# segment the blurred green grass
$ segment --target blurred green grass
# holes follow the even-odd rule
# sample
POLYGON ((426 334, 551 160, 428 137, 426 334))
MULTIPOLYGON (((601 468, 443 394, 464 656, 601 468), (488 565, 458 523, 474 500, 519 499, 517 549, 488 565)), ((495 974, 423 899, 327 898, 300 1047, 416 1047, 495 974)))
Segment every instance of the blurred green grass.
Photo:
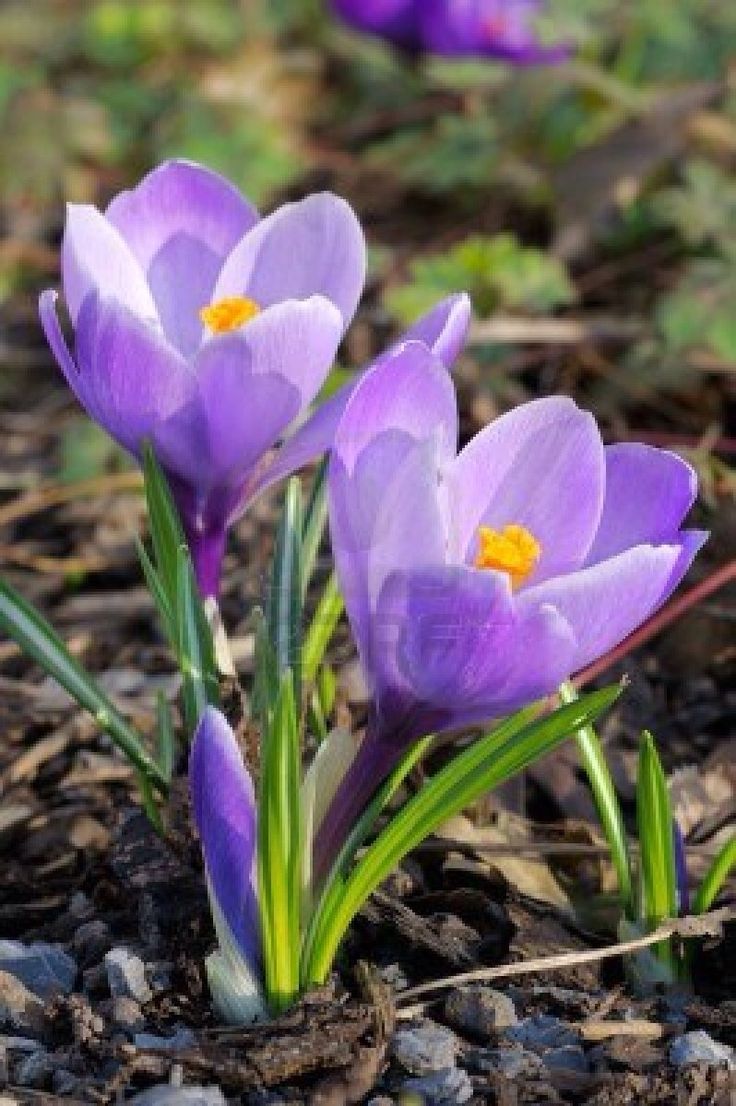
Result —
POLYGON ((666 288, 641 290, 653 331, 628 353, 632 372, 656 365, 663 380, 693 355, 736 364, 736 335, 731 318, 736 279, 736 205, 733 176, 736 159, 736 3, 723 0, 551 0, 543 28, 552 38, 572 37, 579 49, 568 66, 518 72, 500 64, 431 62, 411 67, 377 42, 354 34, 330 20, 320 0, 8 0, 0 6, 0 121, 4 140, 0 170, 0 304, 49 279, 64 199, 102 201, 166 156, 194 157, 225 173, 264 208, 301 186, 323 185, 348 191, 360 206, 362 188, 377 190, 367 203, 391 212, 380 272, 388 278, 382 301, 394 318, 404 320, 437 292, 461 282, 473 287, 481 315, 500 310, 547 312, 586 302, 576 287, 578 257, 558 248, 572 213, 584 213, 583 243, 600 261, 642 248, 667 236, 678 266, 666 288), (695 96, 682 142, 675 149, 671 135, 681 125, 676 106, 644 153, 626 138, 656 108, 684 92, 695 96), (451 250, 433 240, 449 226, 451 250))

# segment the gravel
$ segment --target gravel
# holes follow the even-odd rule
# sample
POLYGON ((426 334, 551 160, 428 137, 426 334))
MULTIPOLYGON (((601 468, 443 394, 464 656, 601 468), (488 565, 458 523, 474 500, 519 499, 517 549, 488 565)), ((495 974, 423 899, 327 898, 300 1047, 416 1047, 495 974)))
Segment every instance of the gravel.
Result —
POLYGON ((141 1004, 147 1003, 152 997, 152 991, 147 982, 144 962, 140 956, 128 949, 121 947, 116 947, 105 954, 104 961, 110 992, 114 998, 124 997, 132 999, 141 1004))
POLYGON ((736 1063, 734 1057, 734 1049, 727 1045, 716 1042, 706 1031, 692 1031, 675 1038, 670 1045, 669 1054, 670 1061, 675 1067, 682 1068, 699 1063, 704 1063, 710 1066, 726 1065, 730 1070, 736 1069, 736 1063))
POLYGON ((27 988, 41 998, 45 999, 60 991, 67 995, 72 991, 78 972, 77 962, 59 946, 40 942, 28 944, 12 940, 0 940, 0 972, 9 973, 17 978, 27 988))
POLYGON ((418 1027, 402 1029, 396 1032, 392 1044, 393 1057, 409 1072, 418 1076, 436 1072, 454 1067, 459 1044, 454 1034, 449 1030, 433 1023, 428 1022, 418 1027))

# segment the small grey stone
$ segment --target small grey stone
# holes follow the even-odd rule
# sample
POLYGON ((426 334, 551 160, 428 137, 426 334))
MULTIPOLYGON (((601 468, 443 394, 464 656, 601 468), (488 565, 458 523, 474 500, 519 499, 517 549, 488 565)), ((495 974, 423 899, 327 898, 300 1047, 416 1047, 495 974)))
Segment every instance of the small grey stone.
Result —
POLYGON ((475 1050, 467 1055, 466 1061, 472 1069, 484 1072, 499 1072, 511 1081, 520 1080, 532 1080, 539 1079, 545 1072, 544 1064, 537 1054, 520 1047, 475 1050))
POLYGON ((37 1039, 20 1036, 16 1036, 0 1035, 0 1050, 22 1052, 32 1052, 38 1050, 39 1045, 37 1039))
POLYGON ((64 1068, 60 1068, 54 1071, 52 1079, 52 1085, 54 1092, 58 1095, 70 1096, 84 1089, 82 1081, 79 1076, 64 1068))
POLYGON ((715 1041, 706 1031, 693 1031, 676 1038, 670 1045, 669 1054, 670 1062, 676 1067, 680 1068, 701 1062, 713 1066, 725 1065, 732 1070, 736 1067, 733 1048, 715 1041))
POLYGON ((181 1025, 173 1035, 165 1037, 147 1033, 136 1033, 134 1037, 134 1045, 141 1050, 170 1050, 175 1051, 191 1047, 197 1041, 193 1031, 181 1025))
POLYGON ((473 1096, 473 1089, 468 1073, 454 1066, 435 1071, 422 1077, 409 1080, 402 1086, 402 1092, 417 1095, 430 1106, 457 1106, 468 1101, 473 1096))
POLYGON ((568 1045, 546 1050, 542 1055, 542 1059, 546 1067, 551 1070, 560 1069, 577 1072, 586 1073, 590 1071, 590 1063, 582 1048, 572 1045, 568 1045))
POLYGON ((125 1030, 133 1032, 142 1030, 145 1025, 145 1020, 138 1002, 126 996, 118 996, 111 1001, 111 1019, 115 1025, 125 1030))
POLYGON ((21 1061, 16 1070, 15 1077, 17 1083, 22 1086, 36 1088, 43 1088, 50 1079, 53 1071, 53 1063, 47 1052, 42 1049, 38 1049, 21 1061))
POLYGON ((417 1075, 435 1072, 454 1067, 458 1046, 457 1039, 451 1031, 433 1023, 428 1022, 418 1027, 402 1029, 395 1033, 392 1044, 393 1056, 407 1071, 417 1075))
POLYGON ((516 1026, 509 1028, 506 1032, 507 1037, 534 1051, 542 1051, 552 1048, 560 1048, 570 1045, 578 1045, 580 1041, 578 1034, 558 1018, 545 1014, 525 1018, 516 1026))
POLYGON ((394 1106, 394 1100, 387 1096, 377 1096, 369 1100, 367 1106, 394 1106))
POLYGON ((500 1030, 504 1030, 519 1024, 513 1002, 508 996, 499 991, 479 985, 459 987, 449 996, 445 1004, 445 1017, 456 1028, 480 1038, 487 1038, 500 1030))
POLYGON ((130 997, 143 1005, 152 999, 152 992, 146 979, 145 966, 142 958, 127 948, 117 947, 105 954, 104 960, 110 991, 113 997, 130 997))
POLYGON ((226 1106, 226 1100, 221 1090, 215 1086, 204 1087, 200 1086, 178 1087, 173 1087, 169 1084, 157 1086, 144 1091, 128 1101, 130 1106, 226 1106))
POLYGON ((401 967, 398 963, 392 963, 380 968, 379 974, 382 981, 397 991, 408 989, 409 982, 401 967))
POLYGON ((98 918, 81 924, 75 932, 72 943, 73 948, 84 968, 97 963, 111 946, 110 930, 106 923, 98 918))
POLYGON ((44 1005, 39 998, 26 987, 16 976, 0 970, 0 1027, 9 1029, 23 1036, 29 1034, 37 1036, 42 1035, 46 1026, 46 1015, 44 1005))
POLYGON ((75 960, 58 946, 42 942, 27 944, 12 940, 0 940, 0 970, 12 974, 35 994, 42 998, 47 998, 57 991, 69 993, 73 988, 78 969, 75 960))

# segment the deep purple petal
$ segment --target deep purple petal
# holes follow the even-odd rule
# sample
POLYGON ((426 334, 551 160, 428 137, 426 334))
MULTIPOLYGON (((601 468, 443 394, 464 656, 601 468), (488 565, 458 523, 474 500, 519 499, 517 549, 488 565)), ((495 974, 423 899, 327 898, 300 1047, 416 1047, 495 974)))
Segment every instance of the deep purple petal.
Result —
POLYGON ((396 638, 397 667, 414 700, 414 737, 431 728, 441 730, 490 720, 551 693, 570 672, 575 644, 571 628, 554 609, 547 607, 530 610, 516 606, 506 574, 455 567, 443 569, 399 574, 388 581, 377 611, 376 625, 396 638), (401 620, 390 626, 391 611, 401 611, 401 620), (403 607, 394 600, 404 591, 403 607))
POLYGON ((193 366, 197 382, 197 399, 165 428, 166 463, 195 487, 205 492, 217 487, 234 488, 245 480, 251 470, 299 413, 312 401, 330 368, 341 337, 341 316, 331 303, 319 296, 310 300, 285 302, 263 312, 240 330, 212 338, 201 347, 193 366))
POLYGON ((409 50, 417 50, 421 47, 417 0, 332 0, 333 8, 344 21, 359 30, 378 35, 395 44, 409 50))
MULTIPOLYGON (((249 490, 252 498, 324 453, 331 447, 345 407, 364 374, 361 373, 345 384, 332 396, 318 407, 311 417, 285 442, 274 459, 259 475, 258 482, 249 490)), ((463 346, 469 325, 471 311, 469 298, 464 293, 447 298, 411 327, 381 360, 409 341, 420 341, 431 349, 449 371, 463 346)), ((365 371, 376 367, 378 360, 365 371)))
POLYGON ((285 205, 263 220, 241 240, 225 262, 213 295, 214 300, 236 296, 248 296, 264 308, 290 299, 303 300, 315 295, 325 296, 339 309, 346 329, 353 316, 363 289, 365 277, 365 242, 362 230, 353 210, 345 201, 329 193, 312 195, 299 202, 285 205))
POLYGON ((170 160, 149 173, 136 188, 119 194, 106 210, 107 219, 121 234, 146 274, 167 337, 185 355, 191 354, 200 343, 203 331, 198 311, 211 301, 214 287, 225 259, 247 231, 258 222, 258 213, 232 184, 216 173, 192 162, 170 160))
POLYGON ((610 559, 553 580, 548 580, 519 594, 517 601, 521 607, 549 604, 555 608, 572 627, 577 643, 572 671, 578 671, 616 646, 648 618, 669 596, 684 575, 704 538, 700 533, 695 538, 686 532, 677 543, 657 546, 643 545, 632 548, 610 559))
POLYGON ((605 451, 606 463, 606 486, 603 510, 598 530, 587 560, 590 565, 606 559, 635 545, 667 543, 676 535, 697 494, 697 477, 691 466, 674 453, 640 444, 627 443, 607 447, 605 451))
POLYGON ((118 230, 94 206, 70 204, 67 208, 67 217, 62 247, 62 274, 65 300, 72 320, 75 325, 83 302, 92 294, 116 300, 142 319, 154 322, 157 317, 157 310, 142 268, 118 230))
POLYGON ((528 402, 491 423, 462 450, 449 474, 450 504, 454 520, 455 552, 459 559, 471 564, 477 551, 478 529, 482 524, 499 530, 510 524, 524 525, 542 546, 542 553, 530 584, 573 570, 584 562, 599 525, 604 495, 604 449, 593 416, 578 409, 572 400, 560 396, 528 402))
POLYGON ((424 48, 442 56, 473 56, 498 58, 520 64, 550 63, 564 60, 570 54, 570 44, 543 45, 538 38, 534 26, 534 19, 540 6, 538 0, 423 0, 419 12, 424 48))
POLYGON ((251 777, 245 765, 232 729, 219 711, 209 707, 202 716, 191 747, 189 767, 189 779, 193 816, 201 843, 208 879, 223 915, 239 948, 254 969, 260 959, 259 921, 255 891, 256 800, 251 777))

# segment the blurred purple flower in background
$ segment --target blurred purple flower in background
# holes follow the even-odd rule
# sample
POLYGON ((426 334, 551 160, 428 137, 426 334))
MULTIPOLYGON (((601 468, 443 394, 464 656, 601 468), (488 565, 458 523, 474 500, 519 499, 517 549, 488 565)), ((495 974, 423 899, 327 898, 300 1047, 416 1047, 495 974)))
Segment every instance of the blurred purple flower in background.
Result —
POLYGON ((491 720, 552 693, 562 681, 611 649, 643 622, 675 589, 707 535, 679 528, 697 493, 694 471, 677 455, 634 443, 604 447, 593 417, 562 396, 526 403, 490 424, 457 455, 458 417, 452 379, 426 347, 410 341, 363 378, 346 407, 333 444, 329 473, 330 519, 334 557, 352 628, 375 703, 367 733, 318 834, 317 867, 323 874, 347 828, 405 748, 419 736, 491 720))
POLYGON ((544 6, 544 0, 332 0, 334 9, 348 23, 360 30, 379 36, 412 53, 425 52, 447 57, 484 57, 502 59, 518 65, 555 63, 565 60, 571 52, 570 44, 544 45, 538 37, 534 25, 534 18, 544 6))
MULTIPOLYGON (((267 479, 272 448, 315 398, 331 368, 339 344, 359 301, 365 278, 365 244, 360 225, 348 204, 334 195, 321 194, 284 206, 263 220, 233 186, 219 175, 193 163, 177 161, 162 164, 134 189, 117 196, 103 214, 91 205, 69 205, 62 254, 63 293, 75 333, 74 354, 67 347, 58 319, 53 290, 42 294, 39 311, 47 339, 67 380, 83 407, 124 447, 138 457, 144 439, 149 439, 169 478, 179 506, 203 596, 217 595, 227 527, 267 479)), ((330 444, 314 433, 309 442, 316 453, 330 444)))

